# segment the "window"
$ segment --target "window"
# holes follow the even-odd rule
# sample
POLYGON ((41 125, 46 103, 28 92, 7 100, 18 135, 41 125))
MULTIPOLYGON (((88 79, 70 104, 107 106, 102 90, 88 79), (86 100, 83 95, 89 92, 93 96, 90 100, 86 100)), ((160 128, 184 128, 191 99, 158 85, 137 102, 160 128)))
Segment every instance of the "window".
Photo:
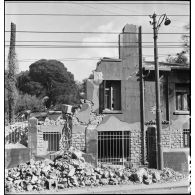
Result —
POLYGON ((105 131, 101 132, 98 132, 98 161, 102 163, 108 163, 122 165, 126 160, 126 162, 130 161, 131 153, 130 145, 131 143, 131 132, 129 131, 105 131))
POLYGON ((47 151, 59 151, 59 143, 61 136, 62 135, 58 132, 43 132, 43 139, 46 143, 44 144, 48 145, 45 147, 47 147, 47 151))
POLYGON ((183 129, 183 146, 186 147, 190 147, 190 130, 188 129, 183 129))
POLYGON ((100 85, 99 103, 100 105, 100 112, 107 110, 108 111, 120 111, 121 109, 121 81, 109 80, 104 80, 100 85))
POLYGON ((189 84, 176 84, 175 88, 176 94, 176 110, 179 111, 189 111, 190 109, 190 95, 189 84))

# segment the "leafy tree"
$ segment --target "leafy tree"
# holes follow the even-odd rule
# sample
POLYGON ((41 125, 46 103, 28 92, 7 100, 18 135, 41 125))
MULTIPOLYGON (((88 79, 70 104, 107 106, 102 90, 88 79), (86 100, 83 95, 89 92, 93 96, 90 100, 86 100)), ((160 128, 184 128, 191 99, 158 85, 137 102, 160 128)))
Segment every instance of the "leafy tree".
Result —
POLYGON ((79 97, 80 99, 78 88, 74 80, 74 78, 73 74, 68 71, 64 64, 59 61, 55 60, 47 60, 43 59, 38 61, 37 61, 30 65, 29 70, 30 71, 23 72, 18 78, 18 87, 22 92, 27 93, 31 95, 35 95, 42 98, 46 96, 50 97, 46 103, 46 106, 49 107, 52 105, 61 104, 75 104, 79 102, 79 97))
MULTIPOLYGON (((189 53, 190 51, 189 52, 190 48, 190 38, 188 34, 185 34, 183 36, 182 34, 182 39, 184 43, 183 42, 184 51, 185 53, 189 53)), ((188 24, 189 25, 185 25, 184 28, 185 29, 187 33, 189 33, 190 29, 190 25, 188 24)))
POLYGON ((75 83, 77 84, 80 96, 80 98, 84 99, 82 98, 86 99, 86 85, 87 79, 83 79, 82 82, 77 81, 79 82, 75 83))
POLYGON ((16 25, 13 23, 11 23, 11 28, 10 45, 8 57, 8 72, 6 76, 7 76, 7 83, 6 90, 7 88, 8 106, 8 117, 9 123, 15 122, 14 121, 14 113, 17 97, 16 80, 17 62, 16 54, 15 49, 16 28, 16 25))
POLYGON ((25 110, 38 111, 40 111, 44 109, 42 100, 36 97, 37 96, 32 96, 28 94, 19 94, 19 96, 17 100, 16 105, 15 111, 16 113, 21 112, 25 110))
POLYGON ((185 54, 187 54, 183 51, 181 52, 176 54, 176 56, 174 56, 168 55, 167 60, 167 62, 172 63, 184 64, 188 64, 188 59, 185 54))
MULTIPOLYGON (((190 35, 186 34, 182 36, 183 44, 182 43, 183 47, 183 50, 180 52, 175 55, 177 56, 173 56, 169 55, 168 56, 166 60, 167 62, 172 63, 187 64, 188 64, 188 59, 186 55, 187 54, 189 53, 190 47, 189 36, 190 35)), ((189 25, 185 25, 184 27, 187 32, 188 34, 189 32, 190 27, 189 25)))

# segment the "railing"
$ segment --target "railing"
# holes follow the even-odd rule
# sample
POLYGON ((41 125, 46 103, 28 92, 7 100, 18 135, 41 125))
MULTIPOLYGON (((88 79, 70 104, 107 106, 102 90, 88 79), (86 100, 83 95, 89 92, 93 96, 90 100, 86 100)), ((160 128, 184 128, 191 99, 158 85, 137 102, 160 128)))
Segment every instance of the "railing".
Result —
POLYGON ((27 147, 28 143, 28 121, 25 120, 21 118, 17 118, 13 124, 9 124, 5 125, 5 144, 14 144, 19 143, 27 147))

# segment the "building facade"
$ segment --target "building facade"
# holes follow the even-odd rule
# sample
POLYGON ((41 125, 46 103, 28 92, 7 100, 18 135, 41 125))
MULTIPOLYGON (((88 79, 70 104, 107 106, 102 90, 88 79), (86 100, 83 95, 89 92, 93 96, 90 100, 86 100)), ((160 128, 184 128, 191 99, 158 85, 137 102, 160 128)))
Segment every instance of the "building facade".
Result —
MULTIPOLYGON (((127 24, 119 35, 119 59, 105 58, 101 59, 97 64, 93 79, 88 79, 87 84, 87 99, 93 102, 92 111, 97 114, 103 114, 104 116, 100 124, 86 129, 86 151, 92 154, 98 161, 113 164, 129 164, 129 166, 137 166, 146 165, 156 168, 156 146, 155 101, 155 85, 154 62, 145 62, 142 60, 140 43, 141 43, 139 27, 127 24)), ((172 152, 183 151, 186 155, 186 149, 189 153, 190 131, 190 67, 186 65, 163 63, 159 63, 160 77, 160 92, 161 108, 162 130, 161 137, 164 154, 172 152)))

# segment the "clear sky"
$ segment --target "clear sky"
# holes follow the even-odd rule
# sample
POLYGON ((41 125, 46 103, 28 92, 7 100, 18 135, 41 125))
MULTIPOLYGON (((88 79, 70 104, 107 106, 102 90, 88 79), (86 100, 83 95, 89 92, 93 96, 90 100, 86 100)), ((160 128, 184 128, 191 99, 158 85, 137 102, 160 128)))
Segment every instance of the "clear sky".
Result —
MULTIPOLYGON (((167 15, 171 20, 171 24, 168 26, 161 25, 159 32, 172 33, 185 32, 184 25, 189 24, 189 16, 169 16, 170 15, 189 15, 190 9, 189 5, 182 5, 190 3, 187 1, 143 1, 126 1, 129 3, 138 3, 136 4, 122 4, 124 1, 108 1, 109 4, 91 4, 95 1, 63 1, 59 3, 55 2, 33 3, 28 1, 21 3, 5 2, 5 14, 47 14, 45 13, 54 14, 116 14, 147 15, 145 16, 106 16, 102 17, 94 16, 43 16, 5 15, 5 30, 9 31, 11 22, 15 22, 17 31, 72 31, 77 32, 81 31, 88 32, 121 32, 124 25, 128 23, 142 26, 142 31, 152 33, 153 31, 152 27, 149 23, 150 19, 148 15, 152 15, 154 12, 159 15, 166 13, 167 15), (160 3, 170 3, 168 4, 158 4, 160 3), (146 3, 154 3, 152 4, 144 4, 146 3), (119 4, 112 4, 113 3, 121 3, 119 4)), ((85 78, 95 69, 98 59, 104 57, 114 57, 118 58, 118 48, 22 48, 16 47, 17 58, 18 58, 20 71, 29 69, 29 65, 39 59, 57 59, 64 63, 68 70, 74 74, 75 79, 80 81, 85 78)), ((51 42, 18 42, 15 44, 40 45, 97 45, 118 45, 118 34, 64 34, 16 33, 16 41, 77 41, 81 43, 51 42), (116 43, 85 43, 88 42, 114 42, 116 43)), ((158 42, 181 42, 181 34, 159 34, 158 42)), ((160 60, 164 60, 166 54, 175 54, 181 50, 181 48, 159 48, 159 54, 160 60)), ((148 60, 153 60, 153 48, 143 48, 143 56, 146 56, 148 60)), ((153 34, 143 34, 143 42, 152 42, 150 43, 143 43, 143 45, 153 45, 153 34)), ((5 33, 5 42, 10 39, 10 32, 5 33)), ((5 52, 5 58, 6 60, 9 47, 6 47, 5 52)), ((164 43, 164 45, 171 44, 178 45, 182 43, 164 43)), ((5 43, 9 46, 9 41, 5 43)))

